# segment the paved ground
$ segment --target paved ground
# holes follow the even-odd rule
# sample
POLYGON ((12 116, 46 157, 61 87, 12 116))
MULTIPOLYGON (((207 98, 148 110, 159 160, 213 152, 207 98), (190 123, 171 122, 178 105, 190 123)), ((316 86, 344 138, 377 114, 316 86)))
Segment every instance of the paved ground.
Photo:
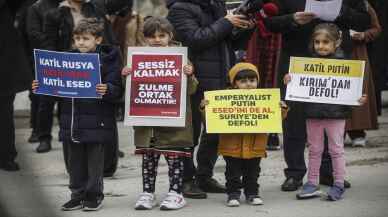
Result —
MULTIPOLYGON (((209 217, 231 217, 240 216, 249 217, 254 216, 273 217, 388 217, 387 205, 388 201, 388 108, 384 108, 383 116, 379 118, 380 130, 368 132, 368 146, 364 148, 346 147, 347 166, 347 178, 352 182, 352 188, 347 191, 344 200, 337 202, 329 202, 319 199, 304 201, 295 200, 295 192, 287 193, 281 192, 279 187, 284 178, 282 170, 285 166, 282 151, 272 151, 262 164, 262 173, 259 181, 261 185, 261 194, 266 205, 255 207, 244 204, 237 208, 230 208, 225 206, 225 194, 209 194, 209 198, 205 200, 188 200, 188 205, 184 209, 168 213, 172 217, 176 216, 209 217)), ((37 144, 28 144, 26 141, 29 135, 28 120, 24 117, 16 117, 17 127, 16 136, 19 155, 18 160, 22 168, 21 172, 11 173, 0 170, 0 209, 7 210, 12 217, 52 217, 56 216, 71 217, 127 217, 167 215, 168 214, 157 209, 150 211, 134 211, 133 206, 141 189, 141 180, 140 159, 132 154, 133 150, 129 129, 120 124, 120 142, 121 148, 126 154, 125 158, 120 159, 118 171, 113 178, 105 179, 105 193, 104 208, 98 212, 86 213, 81 211, 63 212, 59 210, 60 206, 69 199, 69 192, 67 188, 68 179, 63 162, 61 144, 55 141, 53 151, 45 154, 38 154, 33 151, 37 144)), ((165 162, 161 161, 157 183, 157 198, 162 199, 167 190, 167 168, 165 162)), ((215 171, 215 176, 220 182, 224 182, 223 174, 224 168, 223 160, 219 159, 215 171)), ((385 93, 385 104, 388 104, 388 94, 385 93)), ((54 136, 58 130, 58 125, 54 130, 54 136)), ((322 186, 322 190, 328 190, 322 186)))

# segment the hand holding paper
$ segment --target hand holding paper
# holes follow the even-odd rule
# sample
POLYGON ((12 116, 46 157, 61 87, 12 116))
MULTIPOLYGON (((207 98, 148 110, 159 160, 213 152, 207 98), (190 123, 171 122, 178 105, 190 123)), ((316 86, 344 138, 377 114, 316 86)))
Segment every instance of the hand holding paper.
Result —
POLYGON ((310 12, 315 14, 317 19, 318 18, 325 21, 334 21, 339 15, 342 5, 342 0, 323 0, 319 1, 315 0, 306 0, 305 11, 306 12, 310 12))

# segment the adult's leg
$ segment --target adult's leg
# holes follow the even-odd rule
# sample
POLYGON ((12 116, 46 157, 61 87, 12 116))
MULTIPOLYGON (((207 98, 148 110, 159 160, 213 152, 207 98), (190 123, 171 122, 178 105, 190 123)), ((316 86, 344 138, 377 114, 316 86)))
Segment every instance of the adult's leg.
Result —
POLYGON ((32 143, 34 142, 38 142, 39 141, 38 126, 39 107, 39 95, 35 94, 31 91, 30 90, 29 97, 31 102, 30 105, 30 125, 32 129, 31 135, 28 141, 32 143))
POLYGON ((51 150, 51 143, 52 137, 51 133, 53 122, 53 113, 56 100, 56 98, 51 96, 43 96, 43 94, 40 98, 39 107, 39 114, 38 118, 39 118, 38 122, 39 140, 40 143, 36 150, 38 153, 42 153, 47 152, 51 150))
POLYGON ((38 122, 39 128, 39 140, 42 141, 50 141, 51 143, 52 137, 51 133, 53 122, 53 115, 56 98, 51 96, 46 96, 42 95, 40 98, 39 107, 39 118, 38 122))
POLYGON ((284 147, 284 155, 287 166, 288 167, 284 170, 286 178, 292 178, 296 180, 302 180, 306 172, 306 166, 304 156, 304 152, 306 140, 306 128, 303 107, 302 103, 292 102, 288 102, 290 110, 284 123, 283 141, 284 147))
POLYGON ((14 109, 13 104, 15 97, 14 93, 10 95, 0 96, 0 117, 1 121, 0 128, 0 139, 1 143, 0 148, 0 167, 6 170, 18 170, 19 168, 17 164, 14 161, 16 157, 17 153, 15 146, 15 130, 13 113, 14 109))

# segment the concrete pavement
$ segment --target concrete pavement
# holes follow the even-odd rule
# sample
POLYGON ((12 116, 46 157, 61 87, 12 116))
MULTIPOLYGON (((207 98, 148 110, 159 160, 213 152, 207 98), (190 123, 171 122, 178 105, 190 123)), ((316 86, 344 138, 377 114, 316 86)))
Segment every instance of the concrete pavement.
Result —
MULTIPOLYGON (((17 148, 19 152, 18 162, 20 163, 22 170, 18 172, 10 172, 0 171, 0 209, 8 210, 11 217, 52 217, 56 216, 71 217, 134 217, 166 215, 173 217, 177 216, 208 217, 233 217, 237 216, 252 217, 363 217, 388 217, 388 108, 384 108, 383 115, 379 118, 380 130, 367 132, 368 144, 366 148, 357 148, 347 147, 345 151, 347 160, 347 178, 352 182, 352 188, 346 191, 344 200, 336 202, 329 202, 319 199, 299 201, 295 197, 296 192, 280 192, 280 184, 284 181, 283 170, 285 166, 282 151, 272 151, 268 153, 268 157, 262 161, 262 172, 259 180, 260 186, 260 192, 265 204, 257 207, 250 206, 243 203, 239 208, 230 208, 225 206, 226 195, 222 194, 209 194, 206 200, 197 200, 187 199, 188 205, 179 211, 166 212, 155 209, 151 211, 135 211, 133 207, 138 195, 141 191, 141 158, 132 154, 134 149, 129 129, 120 124, 119 130, 121 150, 127 155, 119 161, 119 167, 114 177, 105 179, 105 197, 103 209, 97 212, 87 212, 77 211, 61 212, 59 207, 69 199, 68 179, 64 166, 61 145, 57 140, 58 125, 54 129, 53 151, 43 154, 38 154, 34 151, 37 144, 30 144, 26 142, 30 132, 28 128, 28 118, 16 118, 17 128, 16 132, 17 148)), ((165 161, 161 159, 160 164, 156 195, 158 200, 162 200, 168 188, 167 169, 165 161)), ((224 183, 224 160, 219 159, 215 171, 215 178, 224 183)), ((388 104, 388 95, 385 91, 385 103, 388 104)), ((326 191, 328 188, 321 186, 322 191, 326 191)))

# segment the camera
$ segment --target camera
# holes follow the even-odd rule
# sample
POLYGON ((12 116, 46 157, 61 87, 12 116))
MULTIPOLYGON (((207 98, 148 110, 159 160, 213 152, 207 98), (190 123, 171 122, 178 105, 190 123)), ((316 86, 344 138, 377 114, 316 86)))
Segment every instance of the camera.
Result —
POLYGON ((268 0, 267 1, 263 0, 244 0, 235 10, 233 13, 236 14, 240 14, 244 15, 248 17, 252 17, 253 16, 255 12, 257 12, 261 10, 264 4, 268 2, 268 0))

